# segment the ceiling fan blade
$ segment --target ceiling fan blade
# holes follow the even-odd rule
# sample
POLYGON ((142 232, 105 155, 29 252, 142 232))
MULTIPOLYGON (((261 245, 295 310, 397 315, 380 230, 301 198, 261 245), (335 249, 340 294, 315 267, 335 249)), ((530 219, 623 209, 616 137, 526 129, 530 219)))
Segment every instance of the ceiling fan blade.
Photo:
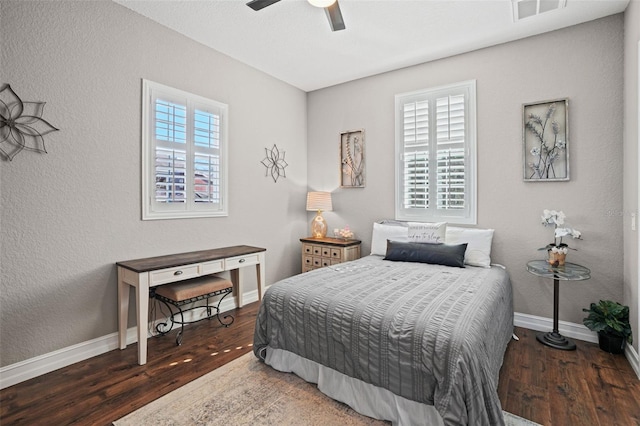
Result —
POLYGON ((339 5, 338 0, 330 6, 325 8, 325 9, 332 31, 336 31, 343 30, 346 28, 339 5))
POLYGON ((245 4, 254 10, 256 11, 260 10, 277 2, 281 0, 252 0, 245 4))

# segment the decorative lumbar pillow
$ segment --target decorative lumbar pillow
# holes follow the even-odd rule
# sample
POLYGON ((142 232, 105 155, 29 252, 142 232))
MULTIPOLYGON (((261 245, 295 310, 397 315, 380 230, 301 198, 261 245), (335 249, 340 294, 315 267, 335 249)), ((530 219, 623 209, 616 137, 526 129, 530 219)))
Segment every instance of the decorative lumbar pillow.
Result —
POLYGON ((408 227, 397 224, 385 224, 374 222, 371 247, 371 254, 383 256, 386 254, 387 246, 387 240, 390 239, 394 240, 397 239, 406 239, 408 235, 408 227))
POLYGON ((408 227, 408 240, 412 242, 434 244, 441 244, 445 242, 447 224, 446 222, 432 223, 409 222, 408 227))
POLYGON ((411 262, 416 262, 442 265, 456 267, 464 268, 464 261, 467 244, 450 245, 446 244, 428 244, 407 242, 409 243, 388 240, 386 254, 384 260, 411 262))
POLYGON ((478 266, 488 268, 491 264, 491 248, 494 229, 475 229, 469 228, 447 227, 446 232, 446 244, 455 244, 466 243, 468 244, 465 256, 465 264, 474 266, 478 266))

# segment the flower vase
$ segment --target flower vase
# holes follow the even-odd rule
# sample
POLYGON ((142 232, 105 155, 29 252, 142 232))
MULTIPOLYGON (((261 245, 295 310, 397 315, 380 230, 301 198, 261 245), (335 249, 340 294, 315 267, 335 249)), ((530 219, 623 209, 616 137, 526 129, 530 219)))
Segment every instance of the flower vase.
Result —
POLYGON ((548 251, 548 263, 553 265, 556 264, 559 266, 561 266, 565 265, 566 255, 566 253, 554 251, 550 249, 548 251))

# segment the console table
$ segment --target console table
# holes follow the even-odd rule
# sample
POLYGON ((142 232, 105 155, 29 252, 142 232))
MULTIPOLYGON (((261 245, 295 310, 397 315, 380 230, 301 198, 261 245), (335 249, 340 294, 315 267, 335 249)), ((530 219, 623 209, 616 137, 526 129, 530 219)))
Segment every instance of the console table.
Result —
POLYGON ((236 305, 242 307, 242 289, 241 268, 256 265, 258 296, 261 301, 263 293, 263 285, 265 281, 265 248, 242 245, 229 247, 117 262, 119 311, 119 341, 120 349, 125 349, 127 345, 126 340, 129 304, 129 285, 136 289, 137 336, 138 340, 138 363, 143 366, 147 360, 147 330, 149 303, 149 288, 161 285, 226 271, 230 271, 236 305))
POLYGON ((575 350, 576 346, 574 342, 559 333, 558 317, 559 309, 559 281, 571 281, 586 280, 590 278, 590 270, 580 265, 568 262, 563 265, 552 265, 546 260, 534 260, 527 263, 527 270, 534 275, 554 280, 554 293, 553 332, 539 333, 536 336, 537 340, 541 343, 554 348, 564 350, 575 350))

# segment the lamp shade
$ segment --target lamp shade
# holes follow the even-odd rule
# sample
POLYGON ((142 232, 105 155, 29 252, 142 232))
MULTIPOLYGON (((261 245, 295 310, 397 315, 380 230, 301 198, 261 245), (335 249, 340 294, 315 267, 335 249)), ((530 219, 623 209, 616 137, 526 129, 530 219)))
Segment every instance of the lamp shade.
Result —
POLYGON ((314 6, 317 7, 325 8, 331 6, 337 0, 308 0, 309 3, 314 6))
POLYGON ((332 201, 330 192, 308 192, 307 197, 306 211, 332 211, 332 201))

